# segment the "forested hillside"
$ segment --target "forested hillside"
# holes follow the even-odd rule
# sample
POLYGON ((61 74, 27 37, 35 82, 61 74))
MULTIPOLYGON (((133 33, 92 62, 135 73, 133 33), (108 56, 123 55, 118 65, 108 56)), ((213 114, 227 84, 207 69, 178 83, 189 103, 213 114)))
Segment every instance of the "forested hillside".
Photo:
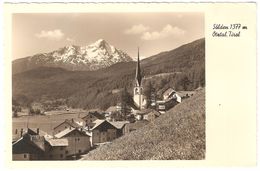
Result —
MULTIPOLYGON (((95 71, 70 71, 59 68, 41 67, 31 70, 13 75, 12 83, 13 93, 13 103, 22 106, 27 106, 32 102, 42 102, 59 99, 65 100, 67 105, 76 108, 84 108, 88 109, 95 108, 105 109, 112 105, 116 104, 120 95, 120 89, 126 88, 129 93, 132 94, 135 72, 135 62, 121 62, 106 68, 95 71)), ((177 90, 193 90, 199 87, 205 87, 205 39, 200 39, 198 40, 167 52, 164 52, 141 61, 141 67, 144 77, 144 88, 148 85, 152 85, 158 93, 159 97, 161 91, 169 87, 173 87, 177 90)))

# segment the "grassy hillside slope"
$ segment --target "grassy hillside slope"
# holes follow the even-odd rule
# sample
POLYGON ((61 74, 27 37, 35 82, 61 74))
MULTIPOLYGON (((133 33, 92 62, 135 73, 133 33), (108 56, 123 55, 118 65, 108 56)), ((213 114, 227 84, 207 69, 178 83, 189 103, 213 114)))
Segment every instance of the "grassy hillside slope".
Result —
POLYGON ((192 97, 186 100, 155 120, 155 122, 149 124, 114 141, 110 144, 103 146, 88 153, 83 159, 86 160, 199 160, 205 158, 205 90, 200 90, 192 97))

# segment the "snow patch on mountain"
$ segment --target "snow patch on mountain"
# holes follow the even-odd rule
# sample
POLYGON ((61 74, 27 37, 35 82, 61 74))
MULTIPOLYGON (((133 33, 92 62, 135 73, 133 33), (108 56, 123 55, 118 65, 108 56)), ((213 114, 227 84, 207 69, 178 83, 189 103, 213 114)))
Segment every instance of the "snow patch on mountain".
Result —
POLYGON ((77 65, 79 70, 95 70, 102 68, 108 67, 116 63, 120 62, 124 62, 133 61, 133 59, 127 54, 121 50, 107 43, 104 39, 100 39, 95 42, 89 45, 85 46, 78 46, 72 45, 66 46, 55 51, 48 53, 44 53, 35 55, 30 57, 28 61, 35 61, 36 64, 42 63, 56 65, 56 66, 63 65, 69 66, 73 67, 73 70, 77 70, 77 65), (85 65, 85 69, 84 68, 85 65))

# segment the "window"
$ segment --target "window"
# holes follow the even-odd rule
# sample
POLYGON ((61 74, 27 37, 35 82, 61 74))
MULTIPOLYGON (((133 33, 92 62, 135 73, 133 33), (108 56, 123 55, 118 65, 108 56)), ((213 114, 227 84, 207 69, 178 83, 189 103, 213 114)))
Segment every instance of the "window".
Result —
POLYGON ((78 141, 80 141, 80 138, 78 138, 78 141))
POLYGON ((60 158, 63 158, 63 154, 60 154, 60 158))
POLYGON ((65 130, 67 127, 68 126, 65 126, 65 130))
POLYGON ((81 150, 77 151, 80 153, 81 153, 81 150))
POLYGON ((66 149, 65 154, 68 154, 68 150, 67 151, 66 149))
POLYGON ((24 154, 24 158, 27 158, 27 154, 24 154))

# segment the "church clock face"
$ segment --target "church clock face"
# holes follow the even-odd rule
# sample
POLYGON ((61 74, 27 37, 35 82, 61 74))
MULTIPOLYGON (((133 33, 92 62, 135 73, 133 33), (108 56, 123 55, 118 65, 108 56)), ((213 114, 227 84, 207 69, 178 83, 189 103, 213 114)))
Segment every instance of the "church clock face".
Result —
POLYGON ((142 89, 143 91, 142 87, 136 87, 134 92, 136 93, 134 94, 142 94, 142 89))
POLYGON ((137 88, 135 88, 135 94, 139 94, 139 89, 137 88))

